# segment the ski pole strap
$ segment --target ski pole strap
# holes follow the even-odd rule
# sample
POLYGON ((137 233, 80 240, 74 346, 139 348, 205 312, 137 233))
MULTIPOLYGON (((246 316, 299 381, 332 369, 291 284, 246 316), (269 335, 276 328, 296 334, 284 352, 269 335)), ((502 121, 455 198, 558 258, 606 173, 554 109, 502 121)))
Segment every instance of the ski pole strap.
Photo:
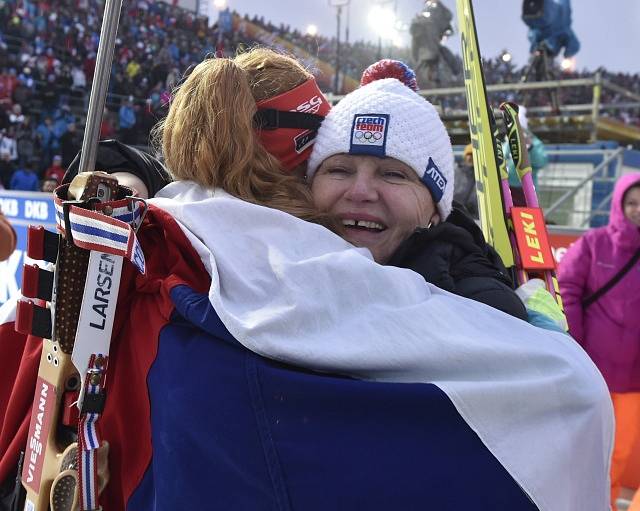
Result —
POLYGON ((77 201, 64 201, 56 196, 55 203, 58 230, 75 245, 83 249, 97 251, 123 257, 131 261, 136 267, 140 273, 145 274, 145 258, 135 232, 144 218, 146 211, 146 203, 142 199, 131 197, 106 203, 97 203, 95 211, 81 207, 77 201))
POLYGON ((96 427, 104 408, 106 395, 105 388, 105 377, 109 358, 98 353, 91 356, 88 370, 85 376, 84 385, 84 392, 78 427, 79 448, 78 453, 79 458, 78 465, 80 492, 80 511, 91 511, 100 509, 98 502, 98 493, 99 489, 97 451, 100 446, 100 438, 96 427))

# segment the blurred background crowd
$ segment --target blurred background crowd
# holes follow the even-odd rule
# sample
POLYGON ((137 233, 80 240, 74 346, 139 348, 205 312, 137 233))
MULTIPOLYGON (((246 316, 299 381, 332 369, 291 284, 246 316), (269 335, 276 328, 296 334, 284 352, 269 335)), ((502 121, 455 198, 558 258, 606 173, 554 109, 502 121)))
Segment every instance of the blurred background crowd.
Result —
MULTIPOLYGON (((54 187, 80 147, 83 125, 94 68, 101 23, 102 1, 92 0, 0 0, 0 186, 9 189, 48 191, 54 187)), ((200 61, 207 55, 234 55, 238 49, 256 44, 243 28, 243 23, 234 22, 230 30, 208 25, 207 19, 171 3, 138 0, 124 3, 105 113, 101 128, 100 138, 117 138, 123 142, 143 146, 148 145, 150 128, 163 116, 172 91, 190 65, 200 61)), ((234 19, 249 22, 290 43, 320 61, 333 63, 336 52, 336 39, 314 34, 304 33, 285 25, 275 25, 261 17, 240 16, 233 12, 234 19)), ((341 71, 356 80, 369 64, 382 56, 409 60, 409 49, 385 48, 384 54, 379 45, 361 41, 341 42, 341 71)), ((484 62, 486 83, 518 82, 524 71, 499 55, 484 62)), ((640 93, 640 74, 612 74, 601 70, 604 77, 632 92, 640 93)), ((585 104, 591 101, 592 90, 588 87, 563 90, 562 104, 585 104)), ((465 108, 464 94, 434 98, 445 111, 465 108)), ((636 111, 622 110, 623 121, 640 126, 640 114, 636 111)), ((625 99, 605 89, 601 102, 614 103, 625 99)), ((527 106, 545 105, 549 98, 544 95, 532 95, 527 106)), ((566 72, 563 78, 593 76, 594 70, 566 72)), ((458 77, 453 85, 463 84, 458 77)))

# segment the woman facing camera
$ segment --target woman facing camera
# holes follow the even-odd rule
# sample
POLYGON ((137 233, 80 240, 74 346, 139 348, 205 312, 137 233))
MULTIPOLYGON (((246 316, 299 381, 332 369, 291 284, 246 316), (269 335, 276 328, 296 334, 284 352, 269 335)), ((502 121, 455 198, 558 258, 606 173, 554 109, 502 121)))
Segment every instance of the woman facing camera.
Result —
POLYGON ((428 281, 445 290, 485 303, 522 319, 527 319, 525 308, 511 287, 511 282, 499 257, 486 243, 474 221, 452 204, 454 183, 453 152, 448 134, 434 107, 397 79, 388 78, 374 81, 349 94, 332 109, 321 126, 308 166, 307 174, 316 206, 338 217, 343 225, 345 238, 354 245, 368 248, 377 263, 409 268, 419 273, 428 281))

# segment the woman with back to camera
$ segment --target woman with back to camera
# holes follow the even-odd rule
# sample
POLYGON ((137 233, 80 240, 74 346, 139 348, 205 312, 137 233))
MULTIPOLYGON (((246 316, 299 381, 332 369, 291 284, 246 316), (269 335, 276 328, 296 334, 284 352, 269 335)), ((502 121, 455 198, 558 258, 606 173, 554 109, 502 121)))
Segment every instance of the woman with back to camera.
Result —
MULTIPOLYGON (((293 509, 325 509, 331 507, 410 508, 425 502, 441 508, 454 508, 452 494, 473 494, 477 509, 518 508, 602 508, 606 500, 602 474, 606 473, 608 446, 573 453, 578 429, 597 445, 608 421, 597 372, 565 335, 540 330, 488 307, 450 294, 428 284, 414 272, 375 264, 367 252, 356 249, 323 227, 304 222, 276 209, 292 211, 279 161, 264 154, 264 146, 245 138, 266 137, 264 130, 254 131, 254 114, 265 107, 288 111, 309 100, 285 104, 312 80, 305 73, 289 93, 273 89, 269 103, 255 92, 270 85, 268 78, 255 79, 267 66, 246 72, 243 64, 254 58, 250 54, 231 61, 209 61, 196 68, 176 94, 163 130, 164 159, 177 181, 165 187, 151 204, 174 217, 212 279, 209 287, 200 278, 169 287, 168 295, 183 320, 162 331, 158 355, 149 374, 153 438, 160 434, 182 439, 186 424, 206 424, 216 435, 209 444, 192 431, 179 450, 153 442, 154 489, 166 501, 176 497, 164 488, 199 486, 178 469, 190 460, 218 460, 208 478, 248 503, 260 498, 265 509, 276 507, 271 502, 289 502, 293 509), (591 416, 568 435, 562 402, 570 396, 571 404, 591 416), (554 436, 554 452, 527 448, 521 436, 554 436), (218 376, 194 393, 194 380, 183 375, 208 372, 214 360, 225 365, 213 372, 218 376), (590 474, 566 477, 564 451, 590 474), (261 162, 274 171, 275 188, 264 187, 261 162), (227 101, 233 83, 232 120, 224 117, 226 110, 210 106, 227 101), (435 477, 455 486, 441 492, 427 482, 435 477), (167 399, 166 388, 174 388, 176 394, 154 415, 154 404, 167 399), (457 461, 428 469, 441 454, 457 461), (199 340, 185 344, 179 337, 195 330, 199 340), (468 477, 478 469, 483 473, 473 484, 468 477), (591 481, 582 494, 569 490, 591 481), (242 469, 235 475, 220 459, 242 469), (549 385, 561 372, 567 382, 549 385), (213 405, 208 410, 195 405, 205 399, 213 405), (165 458, 169 452, 180 457, 169 464, 165 458), (462 425, 454 419, 461 412, 467 418, 462 425), (563 359, 558 366, 547 357, 563 359), (529 387, 541 377, 540 388, 529 387), (414 398, 423 406, 410 406, 414 398), (437 455, 436 446, 447 447, 437 455)), ((271 87, 281 88, 283 71, 271 87)), ((306 218, 324 218, 313 210, 306 218)))

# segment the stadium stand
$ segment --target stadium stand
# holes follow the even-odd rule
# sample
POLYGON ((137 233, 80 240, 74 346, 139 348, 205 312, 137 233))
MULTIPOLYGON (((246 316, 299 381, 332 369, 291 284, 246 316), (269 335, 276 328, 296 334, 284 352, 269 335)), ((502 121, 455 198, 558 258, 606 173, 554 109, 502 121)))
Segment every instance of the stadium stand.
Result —
MULTIPOLYGON (((57 154, 61 156, 62 166, 66 166, 81 144, 81 135, 94 67, 101 21, 102 3, 96 0, 31 0, 5 0, 0 5, 0 63, 0 183, 8 189, 13 172, 33 169, 41 180, 57 154)), ((173 4, 140 0, 124 3, 106 109, 101 128, 101 138, 116 137, 127 143, 147 146, 151 127, 163 116, 172 90, 188 67, 208 55, 231 55, 241 48, 257 44, 268 44, 296 54, 317 71, 322 89, 331 91, 336 38, 305 35, 288 26, 272 24, 262 18, 234 13, 231 30, 225 31, 216 24, 209 27, 206 19, 173 4)), ((640 127, 640 76, 598 70, 601 83, 610 83, 613 87, 602 87, 599 99, 602 111, 598 135, 611 132, 613 137, 629 132, 628 140, 633 143, 640 127), (631 107, 607 109, 617 104, 631 107)), ((342 88, 346 91, 354 88, 363 69, 378 58, 380 49, 374 44, 360 41, 342 44, 342 88)), ((458 89, 463 84, 452 84, 453 94, 436 93, 428 97, 443 110, 453 137, 466 131, 465 97, 458 89)), ((545 141, 572 141, 553 138, 563 131, 562 117, 555 119, 544 110, 550 103, 544 89, 527 94, 527 105, 535 116, 537 107, 542 115, 531 121, 545 141)), ((487 84, 518 83, 522 70, 497 58, 485 60, 484 66, 487 84)), ((594 86, 588 84, 560 90, 563 105, 588 105, 593 102, 594 86)), ((522 100, 517 92, 492 92, 491 101, 522 100)), ((593 78, 594 72, 563 74, 562 79, 593 78)), ((408 50, 393 49, 393 58, 408 58, 408 50)), ((590 135, 593 130, 587 111, 583 131, 590 135)), ((580 133, 580 119, 574 123, 575 132, 580 133)), ((386 48, 383 57, 389 56, 390 49, 386 48)))

